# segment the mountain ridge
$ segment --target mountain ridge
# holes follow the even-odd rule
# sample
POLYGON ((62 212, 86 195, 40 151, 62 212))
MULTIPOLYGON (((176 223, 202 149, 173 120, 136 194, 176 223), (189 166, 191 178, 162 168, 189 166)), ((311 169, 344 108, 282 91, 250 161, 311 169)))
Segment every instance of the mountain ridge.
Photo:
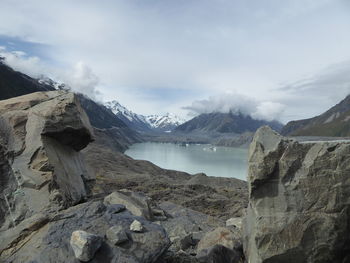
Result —
POLYGON ((215 112, 209 113, 201 114, 177 127, 174 131, 177 132, 189 133, 192 132, 209 132, 228 133, 232 133, 241 134, 245 132, 255 132, 258 128, 262 126, 267 125, 276 130, 276 131, 280 131, 283 125, 277 121, 273 121, 255 120, 251 116, 240 113, 236 114, 232 112, 226 113, 215 112))
POLYGON ((56 89, 53 86, 30 77, 27 75, 13 69, 4 63, 3 59, 0 56, 0 89, 1 91, 0 96, 0 100, 3 100, 23 95, 34 92, 41 91, 52 91, 56 89))
POLYGON ((185 121, 174 114, 168 113, 164 115, 147 115, 147 116, 135 113, 128 109, 117 101, 113 100, 105 103, 105 106, 109 108, 112 112, 126 123, 130 127, 142 132, 150 132, 154 131, 159 132, 168 132, 172 130, 185 121))
POLYGON ((346 137, 350 136, 350 94, 341 101, 323 113, 317 116, 311 118, 293 121, 288 122, 283 128, 281 132, 282 135, 295 136, 321 136, 342 137, 346 137))

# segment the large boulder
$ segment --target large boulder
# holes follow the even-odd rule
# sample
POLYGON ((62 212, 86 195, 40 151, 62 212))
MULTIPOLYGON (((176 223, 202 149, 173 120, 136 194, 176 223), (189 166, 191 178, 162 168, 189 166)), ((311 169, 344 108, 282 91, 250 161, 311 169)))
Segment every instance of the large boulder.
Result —
POLYGON ((307 263, 350 262, 350 212, 349 208, 350 204, 350 142, 308 142, 302 143, 282 137, 267 127, 262 127, 256 133, 250 146, 249 157, 248 182, 249 186, 249 204, 243 226, 245 255, 250 263, 270 263, 291 262, 307 263))
POLYGON ((198 244, 197 249, 197 257, 200 262, 232 263, 236 263, 240 262, 242 257, 241 244, 241 235, 240 231, 236 230, 231 230, 227 228, 223 227, 219 227, 205 234, 198 244))
POLYGON ((216 245, 221 245, 226 247, 230 249, 232 249, 235 247, 236 243, 239 243, 241 238, 240 233, 235 233, 229 229, 224 227, 219 227, 214 230, 205 234, 205 235, 200 241, 198 244, 197 250, 200 251, 216 245))
POLYGON ((112 193, 104 198, 104 203, 107 204, 116 205, 118 204, 123 205, 132 213, 137 216, 141 216, 146 218, 147 219, 152 220, 153 218, 153 214, 150 203, 151 199, 144 195, 140 193, 133 192, 124 190, 125 191, 116 191, 112 193))
POLYGON ((2 181, 1 188, 7 202, 0 202, 0 210, 5 212, 0 214, 0 229, 4 230, 39 212, 63 209, 80 202, 86 198, 89 193, 85 183, 95 178, 86 170, 84 161, 79 151, 93 140, 92 129, 86 114, 82 109, 75 94, 62 91, 53 91, 49 92, 39 92, 6 100, 0 101, 0 127, 2 155, 6 155, 6 160, 1 166, 7 171, 2 174, 2 181))
POLYGON ((87 262, 91 260, 94 256, 96 252, 100 247, 102 243, 102 239, 99 235, 95 235, 82 230, 78 230, 73 232, 71 236, 70 243, 74 252, 76 258, 80 260, 80 261, 87 262))

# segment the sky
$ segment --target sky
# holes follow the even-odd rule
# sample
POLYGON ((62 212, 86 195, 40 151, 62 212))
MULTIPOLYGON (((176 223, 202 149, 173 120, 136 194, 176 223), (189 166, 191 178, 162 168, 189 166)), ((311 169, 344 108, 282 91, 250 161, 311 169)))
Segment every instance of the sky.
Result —
POLYGON ((350 93, 350 1, 344 0, 150 0, 62 0, 58 1, 36 0, 0 0, 0 53, 12 67, 34 77, 44 74, 58 81, 65 82, 77 91, 82 92, 99 101, 117 100, 134 112, 146 115, 171 112, 186 118, 205 112, 216 111, 226 112, 230 110, 246 113, 260 119, 287 121, 311 117, 323 112, 350 93))

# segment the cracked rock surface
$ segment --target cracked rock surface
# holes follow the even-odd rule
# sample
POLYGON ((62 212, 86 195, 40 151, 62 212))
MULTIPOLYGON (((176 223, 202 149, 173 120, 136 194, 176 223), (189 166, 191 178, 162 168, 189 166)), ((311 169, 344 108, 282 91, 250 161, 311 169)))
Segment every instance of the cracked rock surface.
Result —
POLYGON ((262 127, 257 132, 250 147, 249 156, 248 182, 249 188, 249 203, 246 216, 243 223, 244 247, 248 262, 255 263, 303 262, 307 263, 318 262, 350 262, 350 193, 350 142, 317 142, 301 143, 281 136, 267 127, 262 127))

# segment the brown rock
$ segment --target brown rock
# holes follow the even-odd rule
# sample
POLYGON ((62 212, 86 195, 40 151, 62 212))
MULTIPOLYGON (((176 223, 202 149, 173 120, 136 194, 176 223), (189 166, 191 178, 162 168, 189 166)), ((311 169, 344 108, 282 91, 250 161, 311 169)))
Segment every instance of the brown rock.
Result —
POLYGON ((0 101, 0 117, 1 123, 0 132, 3 136, 1 142, 8 152, 13 154, 15 158, 9 159, 10 171, 3 175, 7 178, 3 187, 6 191, 8 202, 11 207, 11 217, 7 204, 0 202, 1 209, 6 212, 0 220, 5 229, 10 225, 9 221, 15 221, 15 225, 38 212, 52 209, 57 210, 79 202, 87 197, 88 191, 85 186, 85 182, 94 178, 86 169, 84 161, 79 151, 92 141, 92 129, 85 113, 82 109, 75 94, 62 91, 53 91, 49 92, 40 92, 0 101))

